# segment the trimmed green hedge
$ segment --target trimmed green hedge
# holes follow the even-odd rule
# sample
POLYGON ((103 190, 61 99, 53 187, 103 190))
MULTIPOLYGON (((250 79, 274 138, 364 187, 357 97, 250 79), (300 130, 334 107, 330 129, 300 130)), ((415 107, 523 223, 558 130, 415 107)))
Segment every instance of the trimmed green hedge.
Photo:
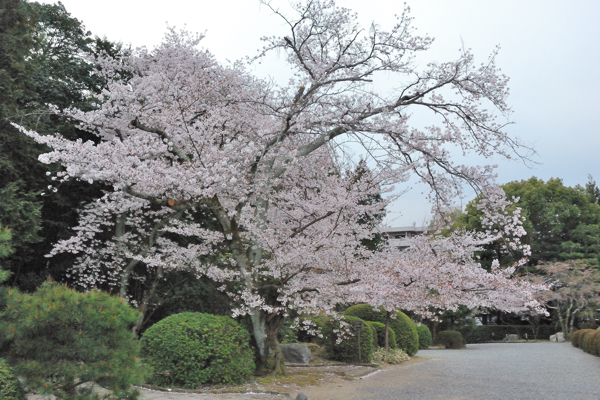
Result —
POLYGON ((373 342, 374 340, 371 326, 361 319, 357 317, 349 316, 343 316, 341 320, 352 327, 353 323, 360 321, 362 324, 362 328, 360 331, 360 344, 361 356, 359 361, 358 344, 358 340, 353 328, 349 328, 349 334, 338 342, 340 336, 338 333, 341 328, 341 321, 330 319, 327 323, 324 330, 324 334, 326 342, 326 348, 328 353, 328 357, 334 360, 345 362, 355 362, 370 363, 373 355, 373 342))
POLYGON ((419 350, 423 350, 428 348, 432 343, 433 341, 431 332, 427 325, 423 324, 418 325, 416 323, 415 326, 417 330, 419 341, 419 350))
POLYGON ((588 329, 581 329, 573 333, 571 339, 571 344, 575 347, 581 348, 583 351, 596 356, 600 356, 600 330, 588 329))
POLYGON ((598 350, 596 346, 596 339, 600 336, 600 332, 596 330, 591 330, 593 331, 583 335, 583 340, 581 343, 581 347, 583 351, 588 353, 594 355, 598 356, 599 354, 598 350))
POLYGON ((26 400, 25 392, 19 381, 15 376, 11 369, 8 365, 5 360, 0 358, 0 400, 26 400))
POLYGON ((252 351, 249 345, 249 333, 230 317, 190 312, 185 312, 169 316, 153 325, 144 332, 141 341, 141 349, 147 363, 153 369, 150 381, 158 386, 192 388, 205 384, 235 384, 244 382, 251 376, 255 368, 252 351))
MULTIPOLYGON (((469 329, 467 330, 459 330, 467 343, 482 343, 494 341, 500 341, 509 334, 517 334, 521 339, 525 339, 525 334, 530 341, 535 339, 531 325, 484 325, 469 329)), ((539 326, 538 339, 548 340, 550 336, 556 333, 557 331, 556 327, 548 325, 539 326)))
MULTIPOLYGON (((405 351, 409 356, 413 356, 418 352, 419 346, 417 331, 414 324, 407 315, 400 311, 392 314, 392 317, 389 322, 389 327, 393 329, 396 335, 396 339, 397 347, 405 351)), ((355 316, 367 321, 372 321, 385 323, 386 317, 386 312, 382 308, 376 309, 367 304, 360 304, 349 307, 344 313, 346 315, 355 316)))
MULTIPOLYGON (((370 321, 369 323, 376 329, 377 339, 377 346, 383 348, 385 347, 385 324, 380 322, 370 321)), ((395 333, 393 329, 388 329, 388 345, 390 349, 394 349, 397 347, 396 342, 396 338, 395 333)))
POLYGON ((464 341, 460 331, 447 330, 446 331, 442 331, 437 334, 437 344, 443 346, 448 349, 460 349, 464 347, 464 341))
POLYGON ((593 329, 581 329, 579 330, 574 332, 571 337, 571 345, 577 348, 581 348, 582 346, 585 335, 594 331, 593 329))

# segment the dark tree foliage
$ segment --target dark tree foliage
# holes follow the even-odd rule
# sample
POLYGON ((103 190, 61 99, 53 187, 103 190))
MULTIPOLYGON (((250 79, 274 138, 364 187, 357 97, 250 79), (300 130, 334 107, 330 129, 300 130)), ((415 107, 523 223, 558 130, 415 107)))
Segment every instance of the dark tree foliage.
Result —
POLYGON ((58 239, 70 237, 69 230, 77 223, 77 210, 81 204, 100 195, 101 186, 80 182, 65 182, 56 193, 51 177, 57 170, 58 166, 47 166, 38 162, 37 157, 47 150, 20 133, 12 126, 11 122, 48 134, 58 133, 71 138, 92 139, 80 131, 68 120, 49 111, 48 103, 61 109, 75 107, 86 110, 94 107, 89 94, 100 92, 105 82, 92 73, 93 65, 88 59, 104 51, 116 57, 125 52, 120 45, 92 36, 77 19, 71 17, 62 4, 47 5, 19 0, 0 0, 0 227, 10 227, 14 252, 5 262, 6 268, 13 272, 12 283, 25 290, 32 291, 50 274, 56 279, 63 279, 63 269, 73 261, 68 255, 48 260, 44 257, 58 239))
MULTIPOLYGON (((600 208, 596 196, 599 192, 595 183, 591 178, 586 187, 577 186, 573 188, 564 186, 561 179, 553 178, 546 181, 533 177, 528 180, 510 182, 502 186, 508 197, 519 197, 518 206, 522 208, 522 213, 526 219, 524 227, 528 234, 522 239, 531 246, 530 265, 536 265, 541 261, 554 261, 574 259, 585 259, 597 265, 600 254, 600 208)), ((455 226, 459 228, 476 229, 481 228, 481 213, 476 209, 476 200, 468 204, 466 209, 467 213, 460 216, 455 226)), ((521 257, 521 254, 512 254, 508 256, 499 252, 499 243, 487 247, 481 255, 483 261, 491 262, 493 258, 500 258, 502 264, 506 265, 521 257)))

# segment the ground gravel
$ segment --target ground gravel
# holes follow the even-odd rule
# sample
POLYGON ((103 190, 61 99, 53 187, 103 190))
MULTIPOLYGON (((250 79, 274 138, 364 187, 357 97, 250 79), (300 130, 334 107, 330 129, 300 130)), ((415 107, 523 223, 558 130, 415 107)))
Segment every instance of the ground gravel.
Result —
POLYGON ((600 358, 589 355, 567 343, 540 342, 536 343, 509 343, 468 345, 464 350, 434 350, 420 351, 416 360, 392 369, 382 371, 358 382, 332 388, 329 392, 318 392, 308 389, 304 391, 311 400, 327 400, 350 399, 357 400, 380 399, 438 399, 451 400, 492 399, 547 400, 558 399, 581 400, 600 399, 600 358))
POLYGON ((284 394, 252 393, 182 393, 141 390, 141 400, 260 400, 295 399, 299 390, 305 393, 310 400, 406 400, 410 399, 427 400, 484 400, 506 399, 513 400, 585 400, 600 399, 600 357, 595 357, 573 347, 569 343, 531 342, 522 343, 473 344, 462 350, 422 350, 410 361, 369 374, 360 379, 349 377, 340 377, 319 386, 301 388, 284 394))

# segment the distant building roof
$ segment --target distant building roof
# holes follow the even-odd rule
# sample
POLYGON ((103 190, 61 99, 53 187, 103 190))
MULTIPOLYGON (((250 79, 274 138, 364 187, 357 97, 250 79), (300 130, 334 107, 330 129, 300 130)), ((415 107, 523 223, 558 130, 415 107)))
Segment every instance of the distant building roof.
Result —
POLYGON ((385 237, 387 237, 389 244, 393 246, 402 248, 406 248, 410 246, 410 239, 427 231, 427 227, 409 226, 405 226, 403 227, 393 227, 385 228, 382 232, 385 237))

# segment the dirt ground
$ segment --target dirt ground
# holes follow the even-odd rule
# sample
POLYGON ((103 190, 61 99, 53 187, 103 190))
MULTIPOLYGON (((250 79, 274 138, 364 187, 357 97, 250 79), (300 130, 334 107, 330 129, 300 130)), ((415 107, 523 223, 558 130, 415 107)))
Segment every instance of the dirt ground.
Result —
MULTIPOLYGON (((352 382, 360 384, 361 379, 368 379, 379 372, 382 368, 371 366, 339 365, 311 365, 307 366, 287 366, 287 376, 257 378, 251 382, 240 386, 221 388, 209 387, 196 390, 165 390, 150 386, 138 387, 141 395, 139 400, 241 400, 260 399, 264 400, 287 399, 295 399, 299 392, 305 393, 310 400, 325 398, 324 394, 347 387, 352 382)), ((41 400, 45 398, 37 395, 29 395, 27 400, 41 400)), ((389 366, 382 369, 387 369, 394 366, 389 366)))
POLYGON ((288 376, 259 378, 250 383, 244 385, 221 390, 213 388, 201 390, 169 392, 154 390, 150 388, 140 388, 141 400, 157 400, 161 399, 170 400, 184 399, 201 400, 232 400, 261 399, 265 400, 278 399, 295 399, 299 391, 304 393, 310 398, 319 399, 325 397, 321 394, 337 390, 340 387, 345 387, 351 382, 356 382, 362 379, 367 379, 380 371, 379 367, 369 366, 337 365, 312 365, 308 366, 287 366, 288 376))

